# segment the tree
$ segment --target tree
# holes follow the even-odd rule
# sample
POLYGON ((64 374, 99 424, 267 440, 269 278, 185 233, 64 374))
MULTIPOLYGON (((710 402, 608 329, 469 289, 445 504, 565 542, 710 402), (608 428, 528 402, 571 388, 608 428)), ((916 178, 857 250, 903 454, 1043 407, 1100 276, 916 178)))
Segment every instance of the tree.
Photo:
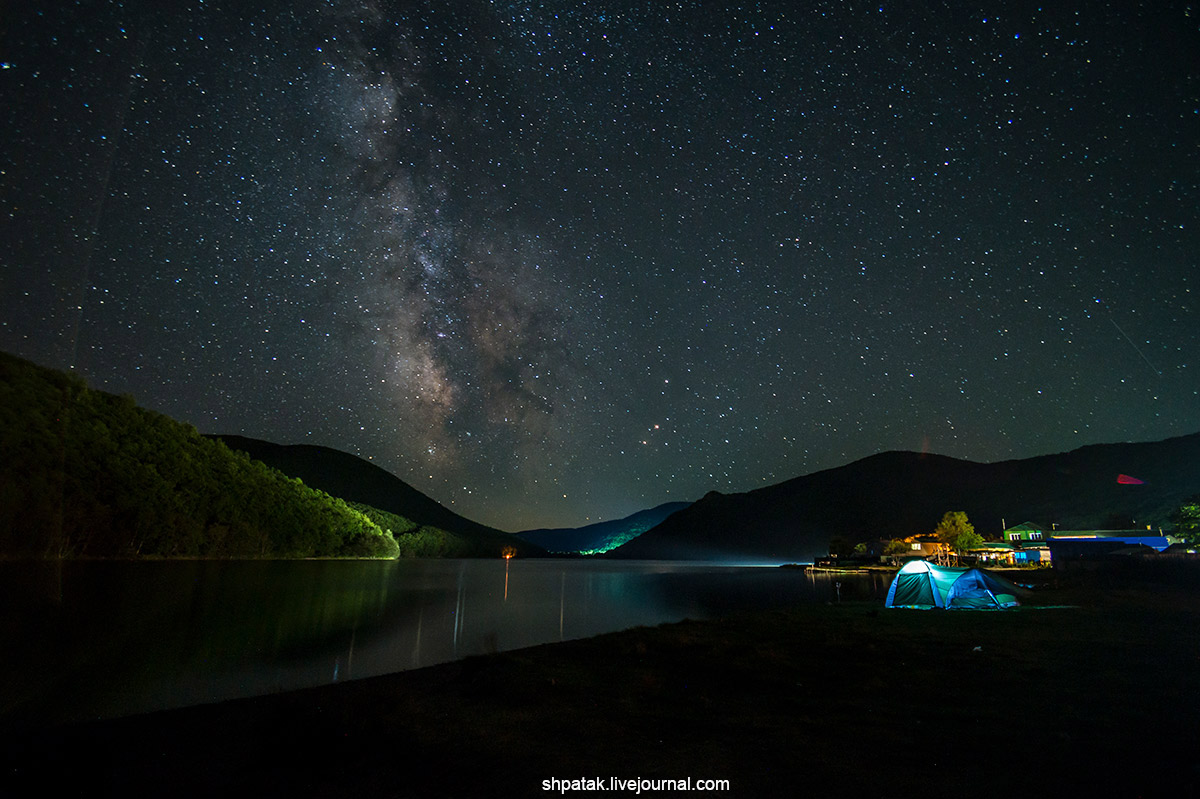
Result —
POLYGON ((968 521, 967 513, 961 511, 946 512, 934 532, 940 541, 952 549, 960 556, 964 552, 983 543, 983 538, 975 532, 974 526, 968 521))
POLYGON ((973 526, 968 520, 967 514, 962 511, 950 511, 945 513, 934 532, 938 539, 944 543, 951 545, 961 536, 969 534, 974 535, 975 531, 973 526))
POLYGON ((1200 493, 1184 500, 1180 506, 1171 514, 1171 520, 1175 527, 1174 534, 1189 544, 1200 544, 1200 493))

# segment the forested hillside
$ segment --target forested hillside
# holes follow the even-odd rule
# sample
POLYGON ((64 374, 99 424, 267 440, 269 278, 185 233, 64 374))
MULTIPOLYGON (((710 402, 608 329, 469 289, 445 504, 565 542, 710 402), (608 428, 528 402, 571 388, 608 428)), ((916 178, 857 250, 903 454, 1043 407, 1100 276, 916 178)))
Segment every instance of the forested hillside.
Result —
POLYGON ((368 505, 348 500, 350 507, 362 513, 382 529, 390 533, 396 541, 399 558, 432 558, 487 557, 496 553, 481 548, 478 543, 465 539, 461 536, 440 528, 420 524, 405 517, 368 505))
POLYGON ((358 456, 324 446, 305 444, 282 444, 236 435, 210 436, 219 438, 233 450, 241 451, 289 476, 301 479, 305 484, 346 500, 351 506, 362 510, 384 529, 391 529, 400 548, 401 557, 500 557, 504 552, 521 557, 545 556, 545 550, 518 537, 460 516, 375 464, 358 456))
POLYGON ((132 399, 89 389, 82 380, 0 352, 0 510, 0 556, 47 557, 396 557, 400 550, 393 535, 362 512, 200 434, 190 426, 138 407, 132 399))

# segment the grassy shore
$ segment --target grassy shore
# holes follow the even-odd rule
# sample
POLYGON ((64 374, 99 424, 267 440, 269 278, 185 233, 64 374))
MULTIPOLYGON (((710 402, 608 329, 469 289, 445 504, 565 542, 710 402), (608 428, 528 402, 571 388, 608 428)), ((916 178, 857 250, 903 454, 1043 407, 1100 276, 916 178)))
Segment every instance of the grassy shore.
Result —
POLYGON ((875 602, 799 606, 788 610, 644 628, 300 692, 30 733, 2 743, 0 795, 142 796, 543 796, 542 779, 587 777, 729 779, 733 796, 769 795, 782 789, 803 797, 914 796, 1192 796, 1200 783, 1200 592, 1180 587, 1091 585, 1042 590, 1035 606, 1008 612, 888 611, 875 602))

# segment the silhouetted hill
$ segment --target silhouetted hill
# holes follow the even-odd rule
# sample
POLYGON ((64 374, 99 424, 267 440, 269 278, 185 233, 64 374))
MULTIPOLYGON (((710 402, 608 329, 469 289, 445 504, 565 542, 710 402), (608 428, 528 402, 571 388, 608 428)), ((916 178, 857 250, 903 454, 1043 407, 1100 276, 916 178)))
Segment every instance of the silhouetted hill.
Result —
POLYGON ((469 555, 498 557, 505 546, 514 547, 520 556, 545 555, 542 549, 511 534, 483 525, 460 516, 378 466, 357 456, 327 447, 312 445, 284 445, 236 435, 215 436, 232 449, 246 452, 249 456, 309 485, 352 503, 361 503, 406 518, 418 524, 442 529, 466 539, 472 546, 469 555))
POLYGON ((609 551, 628 542, 657 525, 673 513, 689 506, 689 502, 672 502, 638 512, 622 519, 601 522, 577 528, 546 528, 524 531, 516 534, 521 538, 537 545, 552 553, 570 553, 597 554, 609 551))
POLYGON ((205 558, 396 557, 400 549, 390 532, 341 500, 306 486, 218 442, 204 438, 192 427, 137 406, 132 398, 90 389, 76 376, 45 368, 0 352, 0 555, 12 557, 201 557, 205 558))
POLYGON ((744 558, 807 562, 827 554, 830 539, 839 536, 855 541, 932 532, 946 510, 964 510, 979 533, 990 539, 1000 536, 1003 519, 1009 526, 1028 520, 1067 529, 1145 527, 1170 529, 1169 515, 1187 497, 1200 491, 1200 433, 1157 442, 1092 445, 1065 453, 987 464, 908 452, 884 452, 838 468, 822 471, 745 493, 725 495, 714 491, 610 555, 628 558, 744 558), (1145 481, 1139 485, 1118 483, 1121 473, 1145 481))

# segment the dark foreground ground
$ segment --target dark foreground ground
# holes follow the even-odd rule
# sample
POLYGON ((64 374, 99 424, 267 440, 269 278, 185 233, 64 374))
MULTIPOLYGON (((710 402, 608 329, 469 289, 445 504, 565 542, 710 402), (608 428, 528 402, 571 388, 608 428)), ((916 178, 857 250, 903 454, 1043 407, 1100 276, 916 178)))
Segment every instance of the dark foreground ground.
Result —
POLYGON ((1104 584, 1039 591, 1041 607, 1008 612, 888 611, 875 602, 801 606, 786 611, 635 630, 301 692, 13 736, 0 742, 0 796, 257 796, 262 797, 549 796, 541 781, 556 777, 729 779, 727 796, 792 795, 804 797, 915 796, 1193 796, 1200 784, 1200 590, 1104 584))

